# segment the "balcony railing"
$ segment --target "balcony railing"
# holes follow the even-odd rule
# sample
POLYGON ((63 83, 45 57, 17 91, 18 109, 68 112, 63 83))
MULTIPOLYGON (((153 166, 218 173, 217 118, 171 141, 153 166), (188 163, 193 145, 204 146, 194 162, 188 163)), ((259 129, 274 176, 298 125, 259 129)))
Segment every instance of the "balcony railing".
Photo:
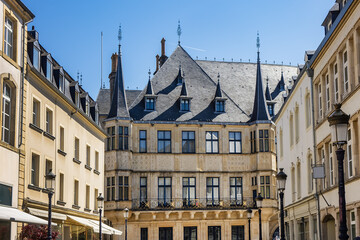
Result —
POLYGON ((253 206, 252 198, 242 200, 226 199, 208 199, 204 198, 188 199, 176 199, 149 199, 145 200, 135 199, 132 200, 132 210, 145 210, 178 209, 245 209, 248 205, 253 206))

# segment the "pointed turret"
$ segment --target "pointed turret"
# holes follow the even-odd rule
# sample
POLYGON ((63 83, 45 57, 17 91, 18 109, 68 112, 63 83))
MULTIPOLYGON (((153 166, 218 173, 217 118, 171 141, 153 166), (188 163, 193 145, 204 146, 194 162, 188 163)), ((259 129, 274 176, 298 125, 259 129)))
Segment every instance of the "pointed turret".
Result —
POLYGON ((119 43, 118 54, 117 67, 115 79, 113 92, 112 97, 110 110, 108 116, 108 118, 128 118, 130 117, 126 100, 126 95, 124 85, 121 56, 121 43, 120 45, 121 37, 121 25, 119 28, 119 36, 118 34, 119 43))
POLYGON ((218 76, 218 81, 217 83, 215 97, 218 98, 222 98, 222 93, 220 83, 220 75, 218 72, 218 74, 217 78, 218 76))
POLYGON ((179 69, 178 74, 176 78, 177 83, 178 85, 182 84, 183 80, 182 72, 181 67, 181 65, 179 65, 179 69))
POLYGON ((150 68, 148 74, 149 74, 149 78, 146 91, 146 95, 154 95, 154 94, 151 82, 151 73, 150 68))
POLYGON ((260 63, 260 52, 259 50, 260 46, 260 42, 259 35, 258 33, 257 40, 257 49, 258 47, 257 56, 257 68, 256 79, 255 96, 254 101, 253 110, 250 121, 248 122, 251 122, 259 120, 268 120, 270 119, 265 98, 265 94, 264 94, 262 81, 260 63))
POLYGON ((268 86, 269 79, 268 78, 266 79, 267 83, 266 89, 265 93, 266 101, 272 101, 271 94, 270 95, 269 84, 268 86))
POLYGON ((187 90, 186 86, 185 79, 183 79, 182 84, 181 92, 180 96, 182 96, 186 97, 187 95, 187 90))

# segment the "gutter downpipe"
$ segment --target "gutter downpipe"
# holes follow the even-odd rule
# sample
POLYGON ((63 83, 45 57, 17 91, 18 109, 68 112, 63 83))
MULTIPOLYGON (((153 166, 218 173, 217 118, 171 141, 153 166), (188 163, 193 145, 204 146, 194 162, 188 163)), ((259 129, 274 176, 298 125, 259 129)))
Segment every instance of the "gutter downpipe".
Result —
POLYGON ((22 146, 23 142, 22 143, 23 127, 23 107, 24 99, 23 101, 24 93, 24 88, 25 68, 25 28, 29 23, 33 21, 33 19, 32 19, 27 22, 23 23, 22 40, 22 62, 21 73, 20 92, 21 96, 20 97, 20 111, 19 115, 20 119, 19 124, 20 124, 19 129, 19 137, 18 142, 19 140, 18 148, 20 148, 22 146))
MULTIPOLYGON (((310 79, 311 102, 312 111, 312 117, 313 145, 313 154, 314 164, 316 164, 316 141, 315 122, 315 118, 314 101, 314 97, 313 80, 314 70, 310 67, 309 60, 306 65, 307 69, 306 70, 307 74, 310 79)), ((315 179, 315 195, 314 195, 317 202, 317 217, 318 235, 318 239, 322 239, 321 225, 320 212, 320 200, 318 192, 318 188, 317 179, 315 179)))

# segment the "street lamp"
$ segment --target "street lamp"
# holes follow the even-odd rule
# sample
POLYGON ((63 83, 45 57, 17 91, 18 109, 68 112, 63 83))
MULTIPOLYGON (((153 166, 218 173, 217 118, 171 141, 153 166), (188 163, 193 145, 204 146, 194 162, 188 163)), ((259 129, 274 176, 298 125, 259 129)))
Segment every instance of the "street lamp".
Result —
POLYGON ((46 188, 48 192, 49 203, 48 206, 48 230, 47 239, 50 240, 52 239, 51 232, 51 218, 52 212, 51 214, 52 208, 52 203, 51 201, 52 197, 55 187, 55 179, 56 175, 52 172, 52 169, 50 169, 45 178, 46 178, 46 188))
POLYGON ((344 174, 343 163, 345 151, 342 146, 347 143, 347 138, 348 124, 350 116, 345 114, 341 109, 341 104, 335 104, 335 109, 328 118, 328 121, 331 128, 331 138, 333 145, 337 146, 336 154, 338 163, 338 170, 339 188, 338 192, 339 196, 339 222, 340 220, 339 229, 339 240, 346 240, 350 237, 347 235, 346 216, 346 206, 345 195, 344 174))
POLYGON ((129 214, 129 210, 130 209, 126 208, 124 210, 125 226, 125 240, 127 240, 127 223, 129 214))
POLYGON ((278 173, 276 177, 277 179, 277 187, 279 192, 280 200, 280 221, 281 219, 280 228, 280 240, 285 240, 284 221, 284 202, 283 204, 284 193, 286 182, 287 175, 283 172, 283 168, 279 168, 280 172, 278 173))
POLYGON ((251 240, 251 221, 252 211, 250 207, 247 209, 248 224, 248 228, 249 240, 251 240))
POLYGON ((261 194, 260 192, 256 198, 256 204, 258 208, 259 216, 259 240, 262 240, 262 229, 261 216, 261 212, 263 197, 262 198, 261 194))
POLYGON ((102 219, 101 221, 102 215, 102 211, 104 200, 104 198, 100 192, 99 195, 97 198, 98 207, 99 211, 99 240, 103 239, 102 238, 102 219))

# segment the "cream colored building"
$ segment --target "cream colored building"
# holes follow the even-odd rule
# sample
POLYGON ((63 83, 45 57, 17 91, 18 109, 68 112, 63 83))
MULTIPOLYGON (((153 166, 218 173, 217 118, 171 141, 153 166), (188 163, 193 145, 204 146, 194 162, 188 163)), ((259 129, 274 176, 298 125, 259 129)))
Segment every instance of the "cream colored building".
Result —
MULTIPOLYGON (((24 192, 24 188, 23 183, 18 181, 18 175, 24 175, 24 167, 25 145, 24 138, 25 130, 23 122, 22 105, 23 84, 24 80, 23 75, 23 67, 26 62, 24 58, 23 51, 26 47, 24 37, 27 26, 25 25, 35 17, 20 1, 14 0, 1 0, 0 3, 0 93, 1 100, 0 109, 1 114, 0 119, 1 126, 0 139, 0 205, 5 205, 21 209, 24 192)), ((13 223, 0 221, 0 230, 1 228, 0 239, 15 239, 17 232, 17 223, 13 223)))
POLYGON ((59 230, 62 239, 92 239, 95 235, 92 227, 85 224, 89 219, 98 221, 99 213, 96 199, 100 193, 104 193, 104 141, 106 134, 99 124, 97 105, 88 94, 41 45, 38 40, 40 35, 33 29, 28 32, 27 53, 28 62, 25 85, 24 105, 26 133, 25 164, 24 179, 20 174, 20 181, 24 182, 25 189, 24 196, 24 209, 34 215, 47 219, 48 207, 48 196, 45 181, 45 176, 51 169, 56 175, 55 192, 52 199, 53 210, 52 221, 58 224, 55 229, 59 230))
POLYGON ((105 156, 105 216, 112 222, 113 226, 124 231, 124 207, 129 208, 128 229, 128 239, 192 239, 248 239, 249 226, 253 240, 259 237, 259 216, 253 200, 260 192, 264 198, 262 213, 262 239, 271 239, 278 227, 277 218, 276 183, 275 126, 271 118, 278 109, 284 88, 284 82, 297 74, 297 67, 262 64, 260 70, 260 60, 256 63, 246 63, 203 61, 194 61, 179 44, 169 58, 165 54, 165 40, 162 39, 162 55, 157 57, 157 68, 153 77, 149 76, 148 84, 143 91, 125 90, 122 74, 121 54, 112 56, 112 72, 109 76, 110 80, 110 89, 101 89, 97 99, 102 123, 108 134, 105 156), (248 223, 247 207, 253 208, 250 227, 248 223), (268 85, 263 85, 261 74, 270 76, 268 85), (271 99, 269 85, 274 89, 271 99))
POLYGON ((290 239, 314 239, 312 229, 316 229, 310 221, 315 219, 315 211, 316 207, 312 192, 307 191, 309 187, 308 182, 310 170, 306 161, 310 159, 316 160, 316 165, 325 165, 325 180, 317 180, 317 189, 321 191, 320 202, 321 239, 336 239, 339 234, 339 204, 337 170, 337 159, 335 153, 336 147, 331 144, 331 134, 327 118, 334 109, 333 103, 341 103, 343 111, 351 116, 348 131, 348 142, 345 146, 345 158, 344 162, 348 236, 352 239, 360 235, 360 225, 359 206, 360 202, 359 187, 359 168, 360 164, 359 153, 359 127, 358 123, 360 95, 359 91, 360 71, 360 57, 359 53, 360 39, 360 2, 351 0, 337 0, 330 10, 323 23, 325 30, 325 36, 316 51, 309 55, 306 68, 308 75, 304 74, 295 84, 277 120, 277 134, 281 140, 281 128, 291 131, 283 135, 284 140, 292 133, 290 117, 298 101, 300 112, 299 130, 296 129, 296 123, 293 131, 300 131, 299 144, 304 137, 305 142, 298 146, 295 141, 295 146, 287 145, 285 140, 283 147, 279 146, 279 166, 284 166, 287 170, 288 182, 285 196, 286 200, 287 220, 290 232, 290 239), (313 89, 312 99, 315 107, 303 114, 301 109, 308 109, 305 99, 307 88, 313 89), (307 121, 307 112, 313 113, 313 120, 310 126, 310 130, 303 126, 307 121), (297 170, 297 159, 299 151, 302 151, 300 175, 297 170), (301 199, 296 199, 299 193, 298 186, 301 190, 301 199), (283 155, 281 158, 281 149, 283 149, 283 155), (290 201, 295 198, 294 202, 290 201))

